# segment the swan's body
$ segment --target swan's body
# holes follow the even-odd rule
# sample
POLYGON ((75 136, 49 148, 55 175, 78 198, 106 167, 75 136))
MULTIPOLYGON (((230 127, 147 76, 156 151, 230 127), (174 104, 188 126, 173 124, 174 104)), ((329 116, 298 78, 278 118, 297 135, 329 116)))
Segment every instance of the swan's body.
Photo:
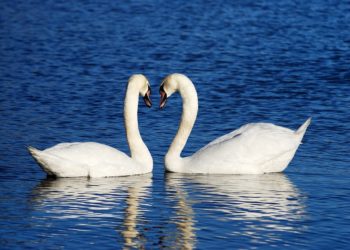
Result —
POLYGON ((173 74, 164 79, 160 90, 162 97, 160 106, 163 107, 167 98, 175 92, 179 91, 183 100, 183 112, 179 129, 165 157, 165 166, 167 171, 185 173, 226 174, 260 174, 272 172, 281 172, 288 166, 300 144, 306 130, 312 119, 308 119, 297 131, 267 123, 253 123, 245 125, 234 131, 218 138, 207 145, 189 157, 181 157, 181 153, 185 145, 190 134, 195 121, 198 109, 198 100, 196 91, 194 86, 190 79, 183 75, 179 74, 173 74))
POLYGON ((97 177, 120 176, 143 174, 148 173, 152 171, 153 163, 152 157, 147 147, 144 143, 139 132, 137 116, 138 104, 138 97, 140 93, 144 97, 147 107, 151 105, 149 98, 150 91, 147 79, 142 75, 135 75, 130 78, 125 98, 124 109, 124 115, 127 138, 131 153, 131 157, 124 153, 114 148, 100 143, 90 142, 61 143, 42 151, 29 146, 28 150, 37 162, 48 175, 59 177, 97 177))

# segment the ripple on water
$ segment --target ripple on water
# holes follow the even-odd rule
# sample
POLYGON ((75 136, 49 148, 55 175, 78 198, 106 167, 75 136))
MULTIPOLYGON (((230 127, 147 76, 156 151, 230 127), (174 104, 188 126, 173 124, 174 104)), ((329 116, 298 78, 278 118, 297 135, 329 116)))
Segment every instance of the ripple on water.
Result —
POLYGON ((349 75, 350 56, 349 43, 350 4, 346 1, 215 1, 203 3, 195 1, 135 1, 121 4, 115 1, 101 2, 22 1, 1 2, 0 57, 0 240, 3 249, 32 248, 110 248, 115 247, 156 249, 161 248, 235 249, 264 248, 348 248, 350 218, 349 213, 349 123, 350 92, 349 75), (295 129, 310 116, 314 119, 295 157, 284 174, 257 176, 213 176, 164 174, 163 157, 175 133, 181 114, 181 98, 174 94, 162 112, 157 111, 157 88, 163 77, 172 72, 185 73, 194 81, 199 95, 199 111, 197 120, 183 155, 191 154, 212 140, 246 123, 264 121, 295 129), (154 107, 148 110, 140 103, 139 112, 140 131, 154 158, 154 172, 152 177, 112 178, 98 180, 76 179, 48 180, 26 151, 26 146, 31 145, 43 149, 60 142, 95 141, 113 146, 128 153, 123 124, 123 100, 127 78, 134 73, 145 73, 151 82, 154 107))

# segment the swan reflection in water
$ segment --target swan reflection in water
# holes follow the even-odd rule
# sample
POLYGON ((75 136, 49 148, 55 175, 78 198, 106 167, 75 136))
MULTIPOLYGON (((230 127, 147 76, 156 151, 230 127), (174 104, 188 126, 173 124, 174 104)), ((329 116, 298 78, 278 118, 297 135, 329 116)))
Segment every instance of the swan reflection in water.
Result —
POLYGON ((195 229, 201 229, 194 224, 196 219, 203 225, 207 226, 208 223, 213 226, 212 230, 219 230, 219 236, 226 237, 242 236, 250 238, 251 242, 255 242, 283 240, 278 238, 280 233, 299 233, 307 229, 300 224, 300 220, 305 220, 305 214, 304 199, 297 189, 287 177, 282 173, 259 175, 186 175, 174 173, 167 173, 166 180, 167 187, 177 195, 178 204, 175 209, 182 212, 184 220, 178 220, 179 228, 189 249, 193 247, 195 243, 196 233, 195 229), (191 196, 191 200, 187 199, 191 196), (194 204, 192 208, 190 204, 194 204))
POLYGON ((40 212, 35 214, 41 219, 44 213, 44 220, 39 220, 34 216, 36 225, 43 224, 47 229, 46 237, 56 237, 61 234, 66 235, 73 231, 87 231, 99 238, 91 238, 92 243, 106 235, 106 230, 113 228, 120 233, 120 237, 116 237, 114 229, 109 236, 119 241, 126 248, 145 248, 149 240, 156 240, 159 248, 192 249, 204 239, 213 240, 218 237, 222 238, 243 237, 251 243, 270 243, 283 240, 283 232, 299 233, 305 230, 299 220, 304 220, 305 213, 303 196, 284 174, 248 175, 187 175, 172 173, 167 173, 165 177, 166 193, 162 189, 160 195, 161 200, 155 204, 148 205, 147 199, 151 194, 152 179, 150 175, 95 179, 67 179, 45 180, 34 189, 31 201, 33 209, 40 212), (156 209, 160 212, 150 221, 145 223, 147 209, 156 209), (52 225, 62 231, 52 233, 52 225), (147 232, 151 228, 156 231, 147 232), (200 236, 196 235, 200 229, 200 236))
POLYGON ((49 213, 49 217, 53 219, 65 220, 74 220, 76 226, 80 229, 85 226, 89 229, 96 230, 96 234, 98 234, 98 228, 105 227, 105 228, 116 227, 116 220, 120 221, 121 226, 115 230, 121 231, 121 235, 124 241, 124 247, 140 247, 144 244, 142 233, 137 230, 137 222, 142 216, 142 212, 140 208, 140 203, 151 194, 149 189, 152 184, 152 174, 145 175, 107 178, 85 179, 87 178, 70 178, 48 179, 44 180, 33 190, 31 202, 35 210, 39 210, 45 213, 49 213))
POLYGON ((181 174, 167 173, 166 176, 166 188, 168 192, 173 191, 172 195, 175 200, 175 205, 173 208, 175 215, 169 219, 176 225, 176 230, 174 234, 169 233, 167 245, 175 249, 193 249, 195 245, 196 240, 195 229, 194 230, 195 222, 195 215, 192 206, 193 202, 188 196, 188 194, 184 188, 182 187, 184 183, 181 174), (175 238, 170 238, 173 236, 175 238))

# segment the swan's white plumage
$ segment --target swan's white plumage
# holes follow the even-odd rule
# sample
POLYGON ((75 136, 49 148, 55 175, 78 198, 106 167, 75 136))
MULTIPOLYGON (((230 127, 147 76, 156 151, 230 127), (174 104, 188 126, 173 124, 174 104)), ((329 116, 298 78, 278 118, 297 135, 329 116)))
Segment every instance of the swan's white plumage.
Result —
POLYGON ((254 123, 245 125, 240 128, 213 141, 198 151, 188 159, 190 167, 193 172, 218 173, 228 173, 235 174, 252 173, 256 174, 270 172, 281 172, 286 168, 289 162, 293 157, 301 141, 301 137, 293 131, 289 129, 266 123, 254 123))
POLYGON ((165 158, 166 169, 171 172, 192 173, 221 174, 259 174, 273 172, 281 172, 288 166, 300 144, 306 130, 311 121, 310 117, 297 131, 267 123, 253 123, 245 125, 234 131, 216 139, 205 146, 191 156, 182 158, 180 155, 189 135, 195 121, 197 112, 197 95, 194 87, 192 83, 186 76, 179 74, 174 74, 169 76, 164 80, 163 85, 164 92, 168 90, 167 96, 178 90, 184 100, 182 120, 177 134, 165 158))
POLYGON ((138 130, 137 119, 137 110, 139 93, 143 94, 145 85, 148 86, 148 81, 143 75, 135 75, 130 78, 125 100, 127 105, 124 111, 125 115, 125 122, 128 140, 132 140, 132 142, 129 141, 131 151, 134 152, 132 157, 110 146, 93 142, 85 142, 61 143, 42 151, 29 146, 28 150, 37 162, 48 175, 59 177, 80 177, 84 176, 89 177, 121 176, 143 174, 151 172, 153 164, 152 158, 146 146, 143 142, 138 130))

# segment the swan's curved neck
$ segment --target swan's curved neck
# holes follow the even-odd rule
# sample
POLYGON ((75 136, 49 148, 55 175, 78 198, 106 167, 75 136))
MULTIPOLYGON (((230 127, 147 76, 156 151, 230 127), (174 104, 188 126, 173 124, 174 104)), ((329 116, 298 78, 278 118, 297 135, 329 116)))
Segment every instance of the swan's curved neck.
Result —
POLYGON ((138 89, 134 86, 129 84, 126 93, 124 104, 124 118, 126 133, 131 155, 131 158, 142 164, 148 166, 152 167, 153 161, 151 155, 147 147, 143 141, 139 131, 138 122, 138 105, 139 93, 138 89))
POLYGON ((181 81, 178 81, 178 90, 182 98, 183 102, 183 108, 181 120, 177 133, 166 155, 165 160, 173 161, 177 159, 181 158, 181 153, 185 146, 187 141, 195 122, 198 110, 198 99, 196 90, 192 82, 188 79, 181 79, 181 81))

